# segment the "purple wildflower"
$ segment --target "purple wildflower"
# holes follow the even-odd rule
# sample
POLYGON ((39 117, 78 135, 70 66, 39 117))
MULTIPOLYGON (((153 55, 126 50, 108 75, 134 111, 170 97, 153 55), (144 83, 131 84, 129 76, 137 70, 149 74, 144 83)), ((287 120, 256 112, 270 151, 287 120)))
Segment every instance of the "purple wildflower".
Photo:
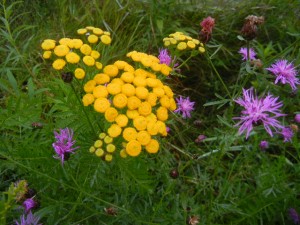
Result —
POLYGON ((25 200, 22 205, 23 205, 24 209, 25 209, 25 213, 27 213, 32 209, 36 208, 38 205, 38 204, 33 198, 29 198, 25 200))
POLYGON ((63 161, 69 159, 70 153, 74 153, 72 152, 80 147, 73 147, 76 141, 74 140, 73 139, 73 130, 68 128, 64 128, 66 129, 60 129, 60 133, 58 133, 54 131, 56 142, 52 144, 52 145, 57 155, 53 157, 61 160, 62 164, 65 162, 63 161))
POLYGON ((203 141, 207 138, 205 135, 201 134, 195 139, 196 144, 197 143, 199 143, 203 141))
POLYGON ((299 79, 295 76, 297 76, 297 72, 293 64, 288 62, 287 60, 277 60, 273 65, 272 63, 271 67, 265 69, 273 73, 276 77, 276 79, 274 83, 276 84, 280 81, 283 84, 289 83, 293 90, 295 90, 297 89, 296 85, 300 84, 299 79))
POLYGON ((169 66, 170 66, 172 62, 172 58, 169 53, 167 49, 160 49, 159 51, 159 55, 158 57, 160 61, 161 64, 165 64, 169 66))
POLYGON ((294 120, 296 121, 294 122, 300 123, 300 114, 296 114, 294 120))
POLYGON ((239 135, 246 131, 246 139, 252 130, 254 125, 262 123, 265 129, 269 134, 272 138, 273 134, 271 128, 272 126, 277 132, 277 129, 282 129, 283 127, 276 118, 285 115, 280 112, 280 107, 282 107, 282 102, 277 102, 278 97, 274 97, 269 94, 264 98, 259 98, 255 95, 254 97, 253 88, 247 90, 243 89, 243 97, 234 101, 245 108, 242 112, 242 116, 233 119, 241 119, 235 126, 240 126, 239 131, 239 135), (270 114, 274 114, 273 116, 270 114))
POLYGON ((261 150, 264 150, 268 148, 269 146, 269 145, 268 141, 262 140, 259 145, 259 148, 260 146, 261 150))
POLYGON ((289 127, 284 127, 280 133, 281 133, 284 139, 284 142, 291 142, 292 140, 293 134, 294 136, 293 130, 289 127))
MULTIPOLYGON (((242 60, 247 61, 248 59, 248 55, 247 48, 241 48, 239 51, 239 53, 243 56, 242 60)), ((255 60, 256 58, 255 59, 256 54, 253 48, 250 48, 249 51, 249 59, 251 60, 255 60)))
POLYGON ((294 208, 290 208, 289 211, 289 215, 292 220, 293 220, 294 224, 300 224, 300 217, 296 210, 294 208))
POLYGON ((182 117, 185 118, 189 117, 189 118, 191 117, 190 112, 194 110, 194 106, 195 102, 191 102, 189 98, 190 97, 184 98, 180 95, 179 98, 176 98, 176 102, 178 107, 174 112, 176 113, 180 113, 180 112, 182 113, 182 117))
POLYGON ((35 217, 32 213, 31 210, 27 215, 26 217, 26 215, 22 215, 20 218, 20 222, 16 221, 15 220, 16 225, 41 225, 43 224, 38 224, 40 218, 39 217, 35 217))

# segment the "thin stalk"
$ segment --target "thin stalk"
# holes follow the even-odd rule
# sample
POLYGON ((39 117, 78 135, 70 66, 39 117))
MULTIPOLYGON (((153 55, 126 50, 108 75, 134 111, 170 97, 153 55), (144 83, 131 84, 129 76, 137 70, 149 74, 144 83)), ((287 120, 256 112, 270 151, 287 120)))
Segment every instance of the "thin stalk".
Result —
POLYGON ((79 97, 76 92, 74 85, 71 83, 71 86, 74 93, 79 103, 80 104, 85 115, 91 128, 96 136, 97 136, 97 133, 93 126, 91 121, 87 113, 85 108, 82 103, 79 97))
POLYGON ((208 57, 209 62, 212 67, 218 78, 222 84, 227 93, 231 100, 232 98, 232 97, 228 89, 220 75, 212 62, 210 57, 207 55, 207 59, 208 57))

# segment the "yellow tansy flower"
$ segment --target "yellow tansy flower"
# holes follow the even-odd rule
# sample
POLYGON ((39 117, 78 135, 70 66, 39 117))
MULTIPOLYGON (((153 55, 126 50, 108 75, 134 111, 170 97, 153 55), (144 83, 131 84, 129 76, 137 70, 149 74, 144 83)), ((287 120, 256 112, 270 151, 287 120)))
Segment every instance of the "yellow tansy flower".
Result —
POLYGON ((149 144, 149 143, 151 139, 151 135, 146 131, 140 131, 139 133, 138 131, 137 137, 137 141, 138 141, 142 144, 140 145, 144 145, 144 146, 148 144, 149 144))
POLYGON ((89 150, 90 153, 94 153, 96 150, 97 149, 93 146, 92 145, 89 149, 89 150))
POLYGON ((112 124, 108 129, 107 131, 110 137, 114 138, 120 135, 122 131, 122 128, 120 127, 116 124, 112 124))
POLYGON ((134 119, 139 116, 139 114, 137 110, 129 110, 129 108, 126 112, 126 115, 129 117, 127 118, 134 119))
POLYGON ((107 135, 107 136, 104 137, 104 141, 107 145, 108 144, 113 142, 113 138, 107 135))
POLYGON ((102 35, 100 38, 101 42, 106 45, 109 45, 111 42, 112 41, 110 36, 106 35, 102 35))
POLYGON ((122 84, 121 90, 122 88, 122 93, 129 97, 135 95, 135 87, 131 84, 127 83, 123 85, 122 84))
POLYGON ((55 47, 54 50, 54 54, 60 57, 62 57, 68 54, 70 50, 68 46, 66 45, 59 45, 55 47))
POLYGON ((147 88, 143 87, 137 87, 136 90, 136 96, 141 99, 147 99, 147 98, 149 94, 149 92, 147 88))
POLYGON ((150 66, 154 63, 153 62, 150 58, 151 57, 145 57, 141 59, 141 64, 142 62, 143 66, 148 67, 152 67, 150 66))
POLYGON ((94 109, 98 112, 103 113, 109 108, 111 104, 108 99, 104 98, 97 98, 94 103, 94 109))
POLYGON ((157 87, 158 83, 157 79, 153 78, 146 78, 146 82, 148 87, 153 87, 151 88, 157 87))
POLYGON ((43 54, 43 58, 45 59, 49 59, 51 57, 52 53, 51 51, 45 51, 43 54))
POLYGON ((104 68, 103 67, 102 63, 96 61, 95 64, 96 68, 100 70, 100 69, 104 68))
POLYGON ((165 92, 163 88, 153 88, 153 93, 154 93, 159 97, 161 97, 165 95, 165 92))
POLYGON ((133 73, 129 72, 123 72, 120 78, 125 82, 130 83, 132 83, 134 79, 135 78, 133 73))
POLYGON ((159 149, 159 144, 157 140, 153 139, 151 139, 149 143, 145 146, 146 151, 149 153, 157 153, 159 149))
POLYGON ((124 127, 127 126, 128 122, 128 118, 127 116, 123 114, 119 114, 115 119, 115 121, 120 127, 124 127))
POLYGON ((99 136, 100 139, 103 139, 107 136, 106 133, 100 133, 99 136))
POLYGON ((66 61, 72 64, 75 64, 79 62, 80 60, 80 59, 79 55, 74 52, 69 52, 66 56, 66 61))
POLYGON ((187 44, 188 47, 194 49, 196 46, 196 44, 192 41, 188 41, 187 44))
POLYGON ((91 56, 84 56, 83 58, 83 62, 88 66, 94 66, 95 63, 95 59, 91 56))
POLYGON ((92 48, 87 44, 83 44, 80 48, 80 52, 85 55, 90 55, 90 54, 92 50, 92 48))
POLYGON ((104 155, 104 150, 100 148, 98 148, 98 150, 97 148, 95 152, 96 156, 101 157, 104 155))
POLYGON ((127 141, 135 140, 137 136, 137 132, 135 128, 131 127, 126 127, 123 131, 123 135, 122 133, 123 138, 127 141))
POLYGON ((79 29, 78 28, 77 33, 80 35, 82 35, 86 33, 87 31, 87 29, 83 28, 79 29))
POLYGON ((98 59, 100 57, 100 53, 98 51, 94 50, 92 50, 90 55, 95 59, 98 59))
POLYGON ((100 148, 103 144, 104 143, 100 140, 96 140, 98 141, 95 141, 94 146, 96 148, 100 148))
POLYGON ((118 94, 113 97, 113 105, 118 108, 124 108, 127 104, 127 98, 125 94, 121 93, 118 94))
MULTIPOLYGON (((71 39, 69 38, 62 38, 59 40, 59 44, 69 46, 71 39)), ((73 48, 72 43, 71 45, 72 47, 69 48, 73 48)))
POLYGON ((99 86, 94 87, 93 92, 94 97, 97 98, 104 97, 105 99, 108 95, 108 92, 106 87, 102 85, 97 85, 99 86))
POLYGON ((123 148, 120 152, 120 156, 123 158, 126 158, 127 156, 126 150, 124 149, 123 148))
POLYGON ((174 98, 170 98, 170 108, 168 108, 172 111, 176 110, 177 106, 175 101, 174 98))
POLYGON ((199 47, 198 49, 200 53, 204 53, 205 52, 205 48, 203 47, 199 47))
POLYGON ((83 105, 86 106, 91 105, 94 101, 94 96, 92 94, 88 93, 89 94, 85 94, 82 99, 83 105))
POLYGON ((104 158, 104 160, 108 162, 112 161, 113 157, 111 154, 106 154, 104 158))
POLYGON ((147 85, 146 79, 144 77, 138 76, 134 78, 133 83, 135 86, 143 86, 143 87, 147 85))
POLYGON ((113 107, 109 107, 105 112, 105 119, 109 122, 113 122, 118 115, 118 111, 113 107))
POLYGON ((157 135, 159 130, 158 125, 157 126, 156 121, 149 121, 147 124, 147 131, 148 131, 150 135, 157 135))
POLYGON ((69 42, 72 43, 73 48, 78 49, 83 45, 83 43, 81 39, 73 39, 69 42))
POLYGON ((111 144, 108 144, 106 147, 106 151, 110 153, 113 153, 116 149, 115 145, 111 144))
POLYGON ((56 70, 60 70, 63 69, 66 64, 66 61, 62 59, 57 59, 52 63, 52 67, 56 70))
POLYGON ((136 109, 141 105, 141 101, 138 97, 134 96, 130 96, 128 99, 127 104, 128 109, 132 110, 136 109))
POLYGON ((147 98, 148 103, 149 102, 151 106, 155 106, 157 102, 158 97, 157 96, 155 93, 149 93, 148 97, 147 98))
POLYGON ((134 157, 139 155, 141 153, 142 147, 140 143, 141 142, 139 142, 135 140, 132 140, 128 142, 126 146, 126 153, 129 155, 134 157))
POLYGON ((114 77, 118 75, 119 70, 117 66, 113 65, 108 65, 103 68, 103 72, 112 77, 114 77))
POLYGON ((118 60, 114 62, 114 65, 118 67, 118 69, 123 70, 124 69, 127 64, 128 66, 128 63, 124 61, 120 60, 118 60))
POLYGON ((87 39, 88 39, 88 42, 92 44, 97 43, 98 39, 99 39, 98 36, 97 36, 93 34, 89 35, 87 39))
POLYGON ((147 121, 145 117, 143 116, 139 116, 133 119, 133 124, 136 129, 140 131, 143 130, 145 130, 147 127, 147 121))
POLYGON ((74 72, 74 76, 78 79, 83 79, 85 76, 85 71, 81 68, 76 68, 74 72))
POLYGON ((96 74, 93 79, 97 84, 105 84, 109 82, 110 80, 110 78, 107 74, 101 73, 97 74, 96 74))
POLYGON ((107 85, 107 89, 109 93, 109 94, 114 95, 119 94, 121 91, 121 85, 118 83, 110 83, 107 85))
POLYGON ((84 89, 84 90, 86 93, 93 92, 94 87, 95 89, 96 83, 94 80, 89 80, 86 84, 85 82, 84 89))
POLYGON ((165 95, 161 97, 159 101, 160 101, 161 106, 168 108, 170 107, 170 100, 168 96, 166 95, 165 95))
POLYGON ((43 41, 41 45, 41 47, 42 49, 48 51, 46 50, 51 50, 55 48, 56 44, 55 40, 49 39, 47 39, 43 41))
POLYGON ((103 34, 103 30, 99 28, 94 28, 93 31, 94 34, 99 35, 103 34))
POLYGON ((157 118, 161 121, 166 121, 168 118, 168 111, 164 106, 163 108, 162 106, 158 108, 156 112, 157 118))
POLYGON ((152 110, 152 108, 149 102, 142 102, 138 109, 139 114, 143 116, 146 116, 151 114, 152 110))
POLYGON ((177 49, 180 50, 184 50, 188 47, 187 46, 186 42, 179 42, 177 46, 177 49))
POLYGON ((163 88, 165 92, 166 95, 171 98, 175 95, 174 94, 172 90, 169 86, 165 85, 164 84, 163 88))
POLYGON ((112 79, 111 83, 114 83, 122 85, 120 86, 124 85, 124 81, 122 79, 118 78, 113 78, 115 79, 112 79))
POLYGON ((173 69, 165 64, 161 64, 161 73, 166 76, 168 76, 172 70, 173 69))

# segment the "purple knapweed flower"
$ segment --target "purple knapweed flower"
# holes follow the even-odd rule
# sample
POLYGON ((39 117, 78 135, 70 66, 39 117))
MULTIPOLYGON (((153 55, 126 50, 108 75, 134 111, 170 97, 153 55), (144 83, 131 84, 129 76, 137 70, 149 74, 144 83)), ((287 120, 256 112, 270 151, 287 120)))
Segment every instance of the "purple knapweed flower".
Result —
POLYGON ((204 136, 206 135, 200 134, 195 140, 196 143, 200 143, 206 139, 208 137, 204 136))
POLYGON ((185 118, 189 118, 191 117, 190 112, 194 110, 194 106, 195 102, 191 102, 189 98, 190 97, 185 98, 180 95, 179 98, 176 98, 176 103, 178 108, 173 112, 178 113, 182 113, 182 117, 185 118))
POLYGON ((27 213, 33 209, 37 207, 38 203, 32 198, 29 198, 25 200, 22 205, 23 205, 24 209, 25 209, 25 213, 27 213))
POLYGON ((161 49, 160 48, 158 57, 159 59, 161 64, 165 64, 169 66, 170 66, 172 62, 172 58, 169 53, 167 49, 161 49))
POLYGON ((262 140, 259 145, 259 148, 260 146, 261 150, 264 150, 268 148, 269 146, 269 145, 268 141, 262 140))
POLYGON ((289 127, 284 127, 280 133, 280 135, 281 133, 284 139, 284 142, 291 142, 292 140, 293 134, 294 136, 293 130, 289 127))
MULTIPOLYGON (((247 61, 248 59, 248 55, 247 48, 241 48, 239 51, 239 53, 243 56, 242 60, 247 61)), ((256 54, 253 48, 250 48, 249 51, 249 59, 251 60, 255 60, 256 54)))
POLYGON ((294 224, 300 224, 300 217, 296 210, 294 208, 290 208, 289 211, 289 215, 292 220, 293 220, 294 224))
POLYGON ((38 223, 40 218, 39 217, 35 217, 32 213, 31 211, 26 215, 22 215, 20 218, 20 223, 19 221, 15 221, 16 225, 43 225, 38 223))
POLYGON ((74 140, 73 139, 73 130, 68 128, 63 128, 65 129, 60 129, 60 133, 54 131, 56 142, 52 144, 53 147, 57 155, 53 157, 61 160, 62 164, 69 158, 70 153, 74 153, 72 152, 80 147, 79 146, 75 147, 73 147, 76 141, 74 140))
POLYGON ((287 60, 277 60, 273 65, 272 63, 271 67, 265 69, 273 73, 276 77, 275 82, 273 83, 277 84, 279 81, 283 84, 289 83, 293 90, 295 90, 298 88, 296 87, 299 83, 300 85, 299 79, 295 76, 297 76, 297 72, 293 64, 288 62, 287 60))
POLYGON ((294 118, 295 122, 300 123, 300 114, 296 114, 294 118))
POLYGON ((234 126, 240 126, 239 131, 239 135, 246 131, 246 137, 247 139, 254 126, 252 125, 258 125, 262 123, 265 129, 269 134, 272 138, 273 134, 271 128, 272 126, 277 132, 277 129, 282 129, 283 127, 276 118, 286 115, 281 113, 280 108, 283 105, 282 102, 277 102, 278 97, 274 97, 269 94, 263 98, 259 98, 255 95, 254 97, 253 88, 247 90, 243 89, 243 98, 240 98, 234 101, 245 108, 242 112, 242 116, 233 118, 241 120, 234 126))

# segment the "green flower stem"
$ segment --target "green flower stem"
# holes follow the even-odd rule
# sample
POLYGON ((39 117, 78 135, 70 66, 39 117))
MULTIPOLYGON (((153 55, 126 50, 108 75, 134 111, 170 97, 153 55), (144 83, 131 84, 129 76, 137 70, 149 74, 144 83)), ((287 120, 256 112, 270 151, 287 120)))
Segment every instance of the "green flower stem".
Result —
POLYGON ((175 68, 178 69, 182 67, 182 66, 186 65, 186 63, 195 55, 191 54, 189 57, 178 66, 175 68))
POLYGON ((91 128, 96 136, 97 136, 97 133, 93 126, 91 121, 87 113, 85 108, 82 103, 79 97, 76 92, 74 85, 71 83, 72 90, 73 90, 76 97, 78 101, 81 106, 86 117, 91 128))
POLYGON ((230 98, 231 100, 232 98, 232 97, 228 89, 220 75, 212 62, 212 61, 208 54, 206 54, 210 64, 212 67, 218 78, 222 84, 227 93, 230 98))

